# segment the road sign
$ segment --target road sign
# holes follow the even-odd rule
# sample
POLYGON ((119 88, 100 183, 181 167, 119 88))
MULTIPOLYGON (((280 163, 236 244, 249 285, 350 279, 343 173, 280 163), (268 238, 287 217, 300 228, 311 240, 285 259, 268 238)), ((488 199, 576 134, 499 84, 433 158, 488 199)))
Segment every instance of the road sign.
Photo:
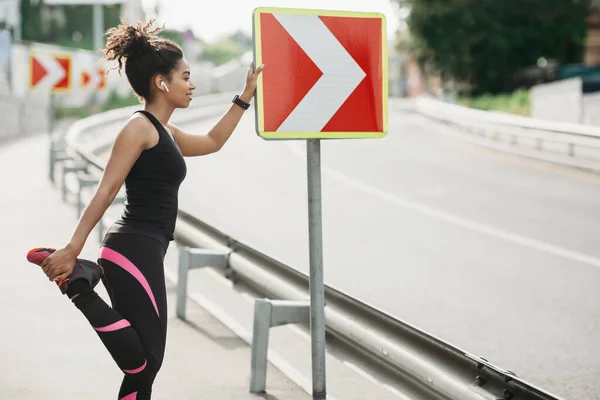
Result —
POLYGON ((101 68, 97 68, 99 69, 83 70, 81 71, 80 84, 83 89, 92 90, 101 90, 105 89, 106 85, 106 72, 101 68))
POLYGON ((29 60, 30 76, 29 85, 31 89, 45 89, 51 91, 69 91, 71 87, 71 73, 72 61, 70 55, 54 55, 50 53, 41 52, 29 54, 29 60))
POLYGON ((266 139, 380 138, 387 134, 387 33, 385 15, 375 13, 276 8, 262 7, 254 10, 253 25, 255 65, 265 64, 265 68, 258 80, 256 99, 257 134, 266 139))
POLYGON ((324 288, 322 226, 320 138, 376 138, 385 136, 387 132, 387 45, 385 16, 376 13, 275 8, 262 7, 254 10, 253 19, 254 59, 255 66, 266 64, 258 80, 255 101, 257 134, 266 139, 307 139, 307 183, 308 205, 310 319, 311 337, 313 400, 326 400, 324 288))

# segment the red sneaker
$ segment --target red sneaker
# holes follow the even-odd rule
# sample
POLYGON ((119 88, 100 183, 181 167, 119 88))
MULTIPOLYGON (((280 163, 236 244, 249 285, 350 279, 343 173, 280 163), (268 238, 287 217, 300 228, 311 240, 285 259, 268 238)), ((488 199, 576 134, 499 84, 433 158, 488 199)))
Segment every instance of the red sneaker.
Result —
MULTIPOLYGON (((56 283, 63 294, 65 294, 69 287, 69 283, 81 279, 85 280, 89 283, 90 288, 94 288, 98 283, 104 273, 104 271, 102 267, 96 263, 88 260, 77 258, 75 266, 70 276, 67 278, 56 283)), ((27 260, 30 262, 40 266, 46 258, 57 250, 53 248, 33 248, 27 254, 27 260)))

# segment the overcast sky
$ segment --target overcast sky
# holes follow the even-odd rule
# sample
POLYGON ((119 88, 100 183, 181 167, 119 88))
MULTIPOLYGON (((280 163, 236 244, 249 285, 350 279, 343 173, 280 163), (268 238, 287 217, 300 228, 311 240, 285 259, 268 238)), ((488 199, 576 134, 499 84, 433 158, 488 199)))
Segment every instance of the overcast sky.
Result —
MULTIPOLYGON (((161 25, 166 22, 166 28, 173 28, 182 29, 191 28, 201 39, 211 42, 228 33, 239 29, 251 34, 252 30, 252 13, 255 8, 263 6, 294 8, 335 10, 379 12, 386 16, 388 31, 388 37, 394 33, 398 27, 398 15, 395 4, 390 0, 242 0, 168 0, 168 6, 161 7, 162 11, 157 20, 161 25)), ((145 9, 151 9, 156 2, 166 4, 166 0, 142 0, 145 9)))

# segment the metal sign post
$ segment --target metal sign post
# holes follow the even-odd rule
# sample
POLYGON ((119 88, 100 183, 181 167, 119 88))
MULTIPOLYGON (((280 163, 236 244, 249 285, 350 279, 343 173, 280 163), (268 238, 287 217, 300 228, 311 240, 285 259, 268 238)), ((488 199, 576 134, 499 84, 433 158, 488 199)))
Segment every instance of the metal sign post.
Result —
POLYGON ((307 173, 308 205, 309 241, 310 278, 310 322, 312 357, 313 399, 326 399, 326 371, 325 348, 324 283, 322 224, 321 172, 320 151, 320 139, 308 139, 307 144, 307 173))
POLYGON ((49 94, 48 113, 48 132, 51 139, 53 138, 53 134, 56 126, 55 115, 55 109, 56 103, 55 94, 52 90, 49 94))
POLYGON ((326 399, 326 345, 322 218, 320 140, 327 139, 383 138, 387 133, 387 44, 385 16, 379 13, 259 7, 253 13, 254 65, 265 64, 265 70, 258 79, 256 97, 256 133, 266 140, 307 139, 307 169, 310 281, 310 317, 313 399, 326 399))
POLYGON ((104 5, 96 3, 93 6, 93 51, 97 52, 102 50, 104 43, 104 5))

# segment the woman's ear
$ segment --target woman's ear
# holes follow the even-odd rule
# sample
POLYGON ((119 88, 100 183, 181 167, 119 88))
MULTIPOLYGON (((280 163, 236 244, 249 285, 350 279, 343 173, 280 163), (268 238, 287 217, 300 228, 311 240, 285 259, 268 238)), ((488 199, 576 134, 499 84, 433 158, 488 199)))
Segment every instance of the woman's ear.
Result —
POLYGON ((168 92, 169 90, 167 85, 166 78, 162 75, 156 75, 153 80, 153 82, 157 89, 164 92, 168 92))

